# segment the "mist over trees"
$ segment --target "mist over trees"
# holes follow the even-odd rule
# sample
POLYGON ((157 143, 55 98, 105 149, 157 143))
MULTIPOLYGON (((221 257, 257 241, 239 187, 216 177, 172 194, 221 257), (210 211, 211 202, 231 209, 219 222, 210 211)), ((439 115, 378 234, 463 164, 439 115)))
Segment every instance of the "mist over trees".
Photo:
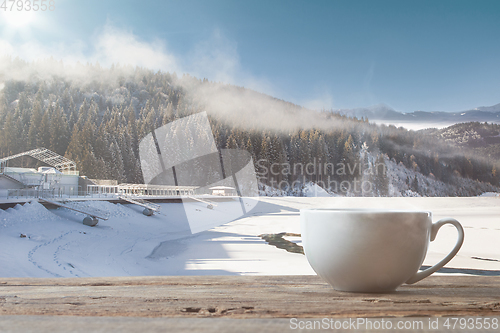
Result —
MULTIPOLYGON (((233 148, 245 149, 251 153, 262 188, 269 187, 282 190, 287 194, 300 194, 300 187, 312 180, 332 192, 348 195, 390 196, 390 181, 387 166, 392 163, 415 173, 402 179, 402 186, 421 195, 431 195, 422 179, 432 179, 450 185, 447 195, 475 195, 499 183, 497 159, 483 154, 478 157, 470 150, 464 150, 448 141, 449 137, 433 132, 416 132, 392 126, 377 126, 364 119, 349 118, 330 111, 314 111, 243 88, 199 79, 186 75, 179 77, 175 74, 117 65, 105 70, 97 64, 79 65, 79 75, 64 75, 64 65, 59 63, 30 64, 17 59, 7 59, 13 72, 25 73, 22 81, 0 71, 0 129, 0 158, 44 146, 76 162, 81 174, 94 179, 116 179, 120 183, 144 183, 139 160, 139 140, 158 127, 182 117, 207 110, 218 149, 233 148), (37 68, 49 68, 56 65, 55 75, 37 68), (466 188, 459 184, 461 179, 471 180, 466 188), (247 96, 239 101, 237 96, 247 96)), ((15 162, 19 165, 35 166, 35 161, 26 157, 15 162)))

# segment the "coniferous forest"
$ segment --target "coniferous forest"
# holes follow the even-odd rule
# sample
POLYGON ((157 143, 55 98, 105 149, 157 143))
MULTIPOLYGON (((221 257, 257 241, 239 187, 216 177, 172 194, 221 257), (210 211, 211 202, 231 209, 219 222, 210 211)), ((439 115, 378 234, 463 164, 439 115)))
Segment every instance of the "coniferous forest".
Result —
MULTIPOLYGON (((362 196, 419 195, 426 196, 441 195, 458 196, 477 195, 482 192, 498 190, 499 179, 497 158, 484 153, 484 148, 478 143, 479 155, 473 149, 465 148, 450 141, 443 131, 410 131, 403 128, 371 124, 368 119, 349 118, 328 110, 314 111, 244 88, 173 73, 115 65, 110 68, 103 68, 96 64, 77 65, 70 67, 52 60, 41 63, 27 63, 18 59, 3 59, 9 63, 9 72, 0 73, 0 158, 40 147, 45 147, 76 162, 81 175, 94 179, 113 179, 121 183, 143 183, 139 157, 139 140, 162 125, 191 114, 207 111, 218 148, 241 148, 251 153, 263 192, 269 194, 302 195, 301 189, 310 180, 333 193, 362 196)), ((28 157, 16 159, 14 163, 20 166, 36 166, 36 161, 28 157)))

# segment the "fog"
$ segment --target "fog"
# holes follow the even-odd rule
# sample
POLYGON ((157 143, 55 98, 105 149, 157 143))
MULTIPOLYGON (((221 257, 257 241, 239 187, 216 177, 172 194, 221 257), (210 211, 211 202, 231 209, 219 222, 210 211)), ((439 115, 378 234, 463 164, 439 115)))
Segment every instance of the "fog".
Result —
MULTIPOLYGON (((24 81, 44 80, 49 81, 56 77, 81 87, 96 81, 115 88, 119 86, 119 79, 132 76, 137 67, 163 72, 176 73, 179 78, 174 84, 183 87, 191 99, 210 115, 214 116, 230 125, 245 128, 259 128, 264 130, 291 131, 301 128, 331 129, 343 125, 331 119, 327 120, 324 113, 315 111, 333 105, 333 97, 326 91, 320 92, 303 103, 304 107, 283 101, 275 98, 277 89, 271 85, 265 77, 258 77, 244 70, 240 60, 237 44, 224 36, 219 30, 215 29, 209 37, 195 45, 185 54, 175 54, 168 48, 168 41, 157 39, 143 40, 130 31, 116 27, 109 22, 88 42, 77 40, 70 43, 42 44, 36 41, 20 42, 4 37, 0 39, 0 91, 4 86, 4 82, 9 80, 24 81), (209 83, 203 83, 193 78, 208 79, 209 83)), ((421 129, 409 124, 400 124, 406 128, 421 129)), ((430 123, 423 127, 431 127, 430 123)))
MULTIPOLYGON (((261 128, 265 130, 280 130, 287 131, 302 128, 323 128, 335 126, 335 122, 331 121, 326 122, 323 114, 271 97, 275 90, 265 78, 253 76, 242 68, 237 50, 237 45, 216 29, 209 38, 199 43, 186 55, 173 54, 168 48, 168 42, 161 40, 144 41, 128 30, 119 29, 108 23, 89 45, 77 40, 71 44, 43 45, 36 42, 14 43, 5 39, 0 39, 0 90, 6 80, 26 81, 41 80, 50 81, 55 77, 60 78, 82 87, 94 81, 105 83, 117 88, 119 78, 128 77, 133 74, 136 67, 177 74, 180 78, 174 83, 184 88, 191 99, 206 110, 208 114, 215 116, 231 125, 246 128, 261 128), (211 83, 202 83, 192 77, 200 79, 207 78, 211 83), (190 75, 183 77, 184 72, 190 75)), ((307 103, 319 107, 322 99, 313 99, 307 103)))

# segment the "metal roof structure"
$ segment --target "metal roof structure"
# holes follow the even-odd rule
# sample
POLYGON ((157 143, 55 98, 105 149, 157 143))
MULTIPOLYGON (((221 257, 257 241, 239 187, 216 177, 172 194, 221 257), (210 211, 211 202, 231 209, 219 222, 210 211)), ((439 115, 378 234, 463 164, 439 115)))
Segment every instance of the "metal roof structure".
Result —
POLYGON ((39 148, 32 150, 0 159, 0 174, 6 166, 7 161, 23 156, 29 156, 49 165, 54 167, 56 169, 65 174, 77 174, 76 163, 71 160, 60 155, 48 149, 44 148, 39 148))

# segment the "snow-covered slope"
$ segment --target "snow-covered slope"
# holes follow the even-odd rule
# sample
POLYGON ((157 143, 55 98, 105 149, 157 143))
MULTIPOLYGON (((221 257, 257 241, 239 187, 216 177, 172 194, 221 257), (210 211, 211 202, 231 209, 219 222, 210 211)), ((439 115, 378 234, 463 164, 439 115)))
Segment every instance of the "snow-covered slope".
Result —
MULTIPOLYGON (((282 275, 315 274, 302 254, 288 252, 266 243, 259 235, 281 233, 300 234, 299 210, 303 208, 376 208, 419 209, 433 212, 435 220, 445 217, 454 217, 463 224, 466 235, 463 247, 447 267, 452 267, 451 272, 460 273, 462 268, 490 270, 487 274, 500 275, 499 228, 500 202, 498 197, 452 198, 413 198, 397 197, 385 198, 365 197, 361 198, 343 197, 261 197, 256 207, 245 216, 227 224, 193 235, 189 231, 181 203, 162 204, 162 215, 151 217, 143 216, 139 207, 101 202, 90 203, 96 207, 110 212, 110 219, 92 228, 81 224, 82 215, 63 209, 48 210, 38 203, 28 204, 4 211, 0 210, 0 277, 62 277, 172 275, 282 275)), ((439 232, 436 241, 432 242, 424 265, 431 265, 439 261, 453 246, 456 240, 456 233, 453 227, 444 227, 439 232)), ((214 217, 202 203, 195 210, 201 219, 209 220, 214 217)), ((221 214, 227 207, 221 203, 213 210, 221 214)), ((290 240, 300 245, 300 238, 296 237, 290 240)))
POLYGON ((495 187, 488 183, 476 181, 466 178, 456 176, 452 176, 453 181, 449 183, 445 183, 430 175, 426 176, 419 172, 406 168, 402 163, 398 163, 385 157, 385 161, 387 168, 387 174, 390 180, 389 187, 389 196, 396 196, 417 197, 421 196, 432 197, 441 197, 448 196, 452 197, 459 196, 478 196, 485 192, 498 192, 498 187, 495 187), (408 184, 408 180, 413 182, 416 177, 418 188, 417 189, 408 184))
MULTIPOLYGON (((106 221, 100 221, 96 227, 89 227, 82 224, 83 215, 63 208, 49 210, 39 203, 35 202, 0 211, 0 277, 67 277, 211 274, 215 275, 238 274, 262 274, 266 272, 273 274, 313 274, 304 256, 290 253, 270 246, 258 235, 286 230, 281 222, 272 226, 228 224, 195 234, 191 234, 183 204, 177 203, 161 203, 161 214, 149 217, 142 215, 142 207, 94 201, 87 203, 93 207, 109 212, 110 218, 106 221), (253 244, 247 252, 241 250, 253 244), (229 260, 228 253, 232 253, 233 261, 229 260), (285 262, 292 262, 291 267, 285 262)), ((208 209, 206 204, 200 203, 190 204, 190 218, 197 218, 204 221, 222 221, 225 215, 231 217, 232 202, 219 202, 214 209, 208 209)), ((299 234, 298 224, 290 230, 299 234)), ((264 212, 270 211, 265 206, 264 212)))
POLYGON ((33 202, 4 211, 0 209, 0 263, 0 276, 35 276, 39 277, 104 276, 143 274, 145 269, 153 273, 155 269, 144 260, 159 242, 184 235, 188 235, 189 229, 174 217, 183 215, 182 207, 173 206, 170 217, 160 216, 147 217, 141 214, 141 210, 131 205, 126 206, 107 202, 92 202, 92 206, 109 212, 112 217, 107 221, 100 221, 96 227, 91 228, 82 224, 83 214, 63 209, 48 210, 41 204, 33 202), (134 263, 145 261, 140 267, 134 263))

